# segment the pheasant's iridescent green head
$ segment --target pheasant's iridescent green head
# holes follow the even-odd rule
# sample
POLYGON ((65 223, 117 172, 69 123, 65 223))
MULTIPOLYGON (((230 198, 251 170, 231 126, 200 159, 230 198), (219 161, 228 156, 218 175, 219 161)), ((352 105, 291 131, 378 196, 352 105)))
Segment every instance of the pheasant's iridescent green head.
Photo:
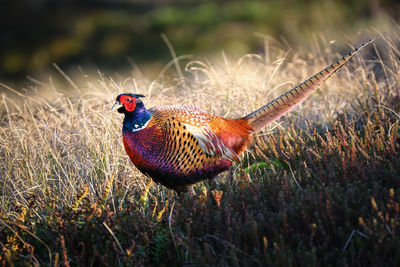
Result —
POLYGON ((116 101, 113 107, 113 110, 116 106, 118 112, 121 113, 129 113, 134 111, 137 105, 137 104, 142 103, 140 99, 140 97, 144 97, 144 95, 139 94, 135 94, 126 93, 119 95, 116 99, 116 101))

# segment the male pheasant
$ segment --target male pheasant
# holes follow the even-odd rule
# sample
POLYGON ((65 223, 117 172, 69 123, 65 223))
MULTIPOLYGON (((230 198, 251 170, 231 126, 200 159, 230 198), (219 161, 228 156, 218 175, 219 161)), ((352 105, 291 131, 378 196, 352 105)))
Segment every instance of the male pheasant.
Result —
POLYGON ((375 38, 364 43, 337 61, 305 81, 259 109, 244 117, 236 119, 229 119, 209 114, 199 108, 191 106, 163 106, 146 109, 141 99, 144 95, 127 93, 117 96, 115 105, 119 106, 118 112, 125 114, 123 125, 123 141, 126 151, 134 165, 143 173, 159 183, 178 192, 185 191, 191 185, 201 180, 213 178, 218 174, 229 169, 235 161, 240 162, 239 156, 246 148, 249 143, 251 134, 277 119, 295 107, 317 89, 322 82, 328 78, 361 49, 375 40, 375 38))

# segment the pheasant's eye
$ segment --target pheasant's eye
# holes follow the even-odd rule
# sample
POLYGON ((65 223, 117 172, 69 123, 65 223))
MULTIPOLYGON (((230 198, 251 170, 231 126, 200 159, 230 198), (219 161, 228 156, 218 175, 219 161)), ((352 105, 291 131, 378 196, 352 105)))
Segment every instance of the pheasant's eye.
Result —
POLYGON ((129 97, 125 99, 127 100, 125 101, 131 102, 131 98, 129 97))

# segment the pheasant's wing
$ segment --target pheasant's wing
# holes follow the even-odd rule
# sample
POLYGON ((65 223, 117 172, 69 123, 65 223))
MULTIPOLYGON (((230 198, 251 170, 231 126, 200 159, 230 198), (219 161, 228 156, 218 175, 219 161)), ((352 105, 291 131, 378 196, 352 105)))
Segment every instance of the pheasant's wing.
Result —
POLYGON ((214 156, 220 157, 231 161, 235 161, 240 163, 240 159, 238 155, 232 150, 225 145, 217 135, 216 135, 208 124, 202 124, 201 126, 197 125, 194 125, 190 123, 183 123, 187 130, 189 132, 195 137, 203 151, 207 154, 214 156))
POLYGON ((240 162, 239 156, 223 142, 213 130, 210 125, 210 121, 216 116, 211 115, 196 107, 188 106, 164 106, 153 108, 153 112, 156 110, 158 114, 161 114, 166 120, 166 128, 180 128, 180 135, 186 134, 191 134, 197 141, 203 152, 211 156, 220 157, 232 161, 240 162))

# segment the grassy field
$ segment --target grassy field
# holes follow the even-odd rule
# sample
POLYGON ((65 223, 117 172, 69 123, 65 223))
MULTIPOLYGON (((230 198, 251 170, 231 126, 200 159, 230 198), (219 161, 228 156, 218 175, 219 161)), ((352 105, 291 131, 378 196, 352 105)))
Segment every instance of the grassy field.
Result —
MULTIPOLYGON (((121 138, 122 116, 109 110, 120 92, 144 93, 146 106, 173 104, 193 104, 219 116, 236 117, 249 113, 336 60, 340 53, 351 49, 318 35, 303 48, 297 47, 288 52, 280 42, 269 39, 265 41, 265 52, 261 55, 246 55, 239 59, 230 59, 221 54, 220 59, 189 62, 183 69, 172 61, 155 81, 149 81, 135 68, 131 77, 112 78, 101 75, 76 77, 65 76, 65 83, 56 83, 53 76, 44 81, 32 81, 23 94, 5 84, 0 107, 0 265, 92 266, 105 265, 227 265, 231 266, 292 265, 358 265, 395 266, 400 264, 400 128, 400 52, 398 48, 400 37, 394 31, 360 53, 298 108, 254 137, 252 146, 244 153, 242 164, 221 175, 213 182, 199 183, 181 197, 144 177, 132 164, 124 151, 121 138)), ((372 36, 357 36, 351 43, 355 46, 372 36)))

